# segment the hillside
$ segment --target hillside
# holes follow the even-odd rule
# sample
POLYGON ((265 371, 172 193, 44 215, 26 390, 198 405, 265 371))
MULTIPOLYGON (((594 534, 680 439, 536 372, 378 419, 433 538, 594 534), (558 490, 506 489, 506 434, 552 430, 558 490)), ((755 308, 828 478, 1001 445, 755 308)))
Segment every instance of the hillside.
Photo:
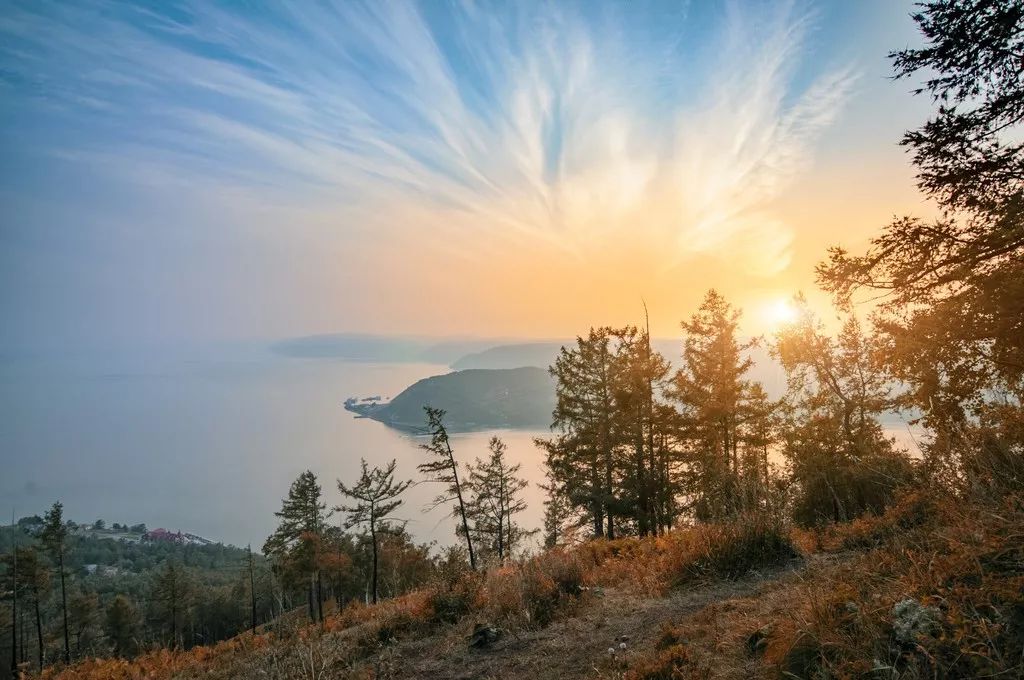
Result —
POLYGON ((633 680, 667 678, 1022 677, 1024 632, 1024 501, 1019 495, 968 508, 947 499, 914 492, 883 515, 815 532, 793 531, 783 534, 765 522, 683 528, 663 537, 590 542, 477 575, 464 574, 371 607, 354 603, 319 626, 285 626, 188 652, 156 651, 130 661, 86 661, 63 672, 55 668, 42 676, 64 680, 269 677, 284 678, 621 678, 633 680))
MULTIPOLYGON (((71 655, 75 658, 109 654, 116 649, 125 655, 165 643, 167 634, 166 610, 160 599, 160 585, 172 567, 179 578, 177 623, 188 632, 187 642, 193 644, 227 639, 247 628, 248 614, 236 592, 246 581, 249 555, 246 549, 215 543, 190 534, 160 530, 147 531, 144 525, 105 524, 101 521, 85 524, 69 521, 65 525, 68 533, 64 554, 71 655)), ((21 518, 16 525, 0 527, 0 552, 4 571, 0 572, 0 591, 8 595, 11 584, 11 556, 16 545, 21 571, 27 563, 41 566, 22 573, 19 594, 22 604, 17 630, 22 663, 33 668, 40 653, 47 665, 60 662, 62 639, 62 595, 54 561, 41 540, 42 520, 38 516, 21 518), (41 649, 38 645, 39 636, 45 641, 41 649)), ((252 555, 259 594, 265 600, 260 613, 269 618, 269 572, 263 555, 252 555)), ((11 658, 10 598, 0 604, 0 658, 11 658)), ((0 677, 8 677, 6 667, 0 670, 0 677)))
POLYGON ((415 430, 423 427, 423 408, 427 405, 447 410, 446 424, 452 432, 497 428, 542 429, 549 425, 554 402, 554 389, 552 380, 545 369, 531 367, 490 370, 478 369, 463 370, 423 379, 406 388, 387 404, 350 400, 346 401, 346 408, 360 415, 374 419, 396 428, 415 430))

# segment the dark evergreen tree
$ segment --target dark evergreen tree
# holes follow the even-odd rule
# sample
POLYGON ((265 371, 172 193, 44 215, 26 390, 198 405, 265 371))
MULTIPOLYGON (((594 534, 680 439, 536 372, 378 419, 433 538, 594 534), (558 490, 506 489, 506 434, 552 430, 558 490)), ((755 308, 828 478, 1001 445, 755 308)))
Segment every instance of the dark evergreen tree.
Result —
POLYGON ((323 620, 323 593, 317 558, 320 553, 319 546, 330 514, 322 497, 322 490, 314 473, 306 470, 290 486, 288 497, 282 501, 282 510, 274 514, 281 519, 279 526, 264 544, 263 554, 274 557, 283 573, 295 573, 308 579, 308 592, 309 614, 312 621, 323 620))
POLYGON ((589 516, 594 536, 614 538, 616 534, 616 516, 629 510, 617 499, 616 488, 620 472, 617 458, 618 434, 615 428, 615 410, 613 386, 615 333, 610 327, 591 329, 586 338, 578 337, 575 347, 562 347, 554 365, 549 369, 556 382, 556 406, 552 415, 556 436, 548 439, 538 438, 535 442, 547 451, 547 465, 550 472, 551 492, 564 498, 567 505, 581 510, 589 516))
POLYGON ((753 346, 753 341, 740 342, 737 332, 740 315, 717 291, 710 290, 692 319, 681 324, 684 333, 682 364, 675 376, 671 394, 680 405, 690 473, 689 490, 696 515, 703 519, 722 518, 741 510, 741 431, 751 384, 745 377, 753 362, 745 353, 753 346))
POLYGON ((63 517, 63 505, 56 501, 45 515, 43 527, 40 537, 47 550, 56 561, 61 591, 61 604, 63 621, 64 659, 65 664, 70 663, 71 656, 66 583, 65 561, 67 530, 63 517))
POLYGON ((169 630, 169 647, 174 648, 179 647, 179 642, 182 632, 181 622, 191 605, 194 585, 189 575, 181 565, 174 560, 168 560, 163 569, 156 577, 150 588, 150 600, 156 607, 157 613, 169 630))
POLYGON ((527 506, 520 494, 528 485, 527 481, 519 477, 520 464, 508 464, 505 457, 507 447, 498 436, 493 436, 489 441, 490 456, 485 460, 478 459, 471 465, 467 484, 470 494, 468 505, 477 547, 484 547, 497 555, 499 563, 508 558, 517 544, 528 533, 514 521, 514 516, 525 510, 527 506))
POLYGON ((139 622, 138 612, 128 597, 119 594, 114 597, 106 608, 104 625, 106 637, 113 651, 116 656, 125 657, 134 655, 138 647, 137 641, 139 622))

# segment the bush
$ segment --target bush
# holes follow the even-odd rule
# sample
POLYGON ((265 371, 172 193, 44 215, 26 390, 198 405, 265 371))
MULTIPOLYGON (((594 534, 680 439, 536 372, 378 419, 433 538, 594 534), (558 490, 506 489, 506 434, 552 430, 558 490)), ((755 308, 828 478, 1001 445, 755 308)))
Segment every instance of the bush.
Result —
POLYGON ((939 519, 941 514, 940 506, 933 496, 923 491, 915 491, 903 495, 881 515, 869 514, 844 524, 834 525, 831 530, 830 544, 845 550, 858 549, 870 549, 884 544, 893 538, 904 534, 913 529, 927 525, 939 519))
POLYGON ((679 680, 696 676, 690 667, 691 659, 688 649, 685 644, 677 644, 666 648, 656 655, 653 659, 640 661, 629 671, 624 676, 625 680, 679 680))
POLYGON ((758 518, 746 517, 733 522, 695 527, 688 535, 677 542, 674 554, 670 556, 669 571, 677 584, 708 578, 719 578, 736 579, 754 570, 777 565, 801 556, 785 531, 777 524, 758 518))

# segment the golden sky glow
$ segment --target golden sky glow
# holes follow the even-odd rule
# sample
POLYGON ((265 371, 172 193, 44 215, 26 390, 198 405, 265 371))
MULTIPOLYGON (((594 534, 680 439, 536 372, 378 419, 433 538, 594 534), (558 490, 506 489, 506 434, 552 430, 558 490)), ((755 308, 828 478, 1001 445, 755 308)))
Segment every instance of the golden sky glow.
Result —
POLYGON ((831 244, 859 248, 895 214, 927 214, 897 140, 926 117, 929 103, 912 99, 909 84, 891 82, 887 52, 917 39, 906 4, 880 1, 819 6, 800 2, 622 5, 516 3, 501 11, 410 3, 343 3, 335 7, 284 6, 251 15, 207 3, 188 5, 181 17, 42 5, 16 8, 1 27, 0 65, 24 84, 49 83, 44 91, 12 84, 5 98, 6 219, 2 285, 15 341, 41 337, 114 339, 276 337, 336 331, 553 338, 584 332, 590 325, 639 323, 646 300, 655 334, 672 336, 711 286, 746 311, 745 332, 769 333, 785 313, 777 304, 800 290, 830 320, 812 272, 831 244))

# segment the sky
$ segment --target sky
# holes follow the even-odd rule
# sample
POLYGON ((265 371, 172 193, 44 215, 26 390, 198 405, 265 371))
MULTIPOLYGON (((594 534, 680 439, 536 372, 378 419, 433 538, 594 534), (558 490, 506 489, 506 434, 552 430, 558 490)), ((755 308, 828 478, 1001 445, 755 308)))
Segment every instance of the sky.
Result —
POLYGON ((0 350, 184 343, 350 332, 451 336, 550 338, 573 336, 593 325, 638 323, 647 303, 654 335, 671 336, 712 286, 744 310, 748 333, 770 331, 777 302, 801 290, 825 311, 823 296, 815 292, 813 269, 831 244, 858 250, 895 215, 927 213, 899 137, 928 118, 929 102, 910 96, 912 83, 891 80, 888 51, 920 43, 906 3, 887 0, 852 2, 274 2, 0 2, 0 350))

